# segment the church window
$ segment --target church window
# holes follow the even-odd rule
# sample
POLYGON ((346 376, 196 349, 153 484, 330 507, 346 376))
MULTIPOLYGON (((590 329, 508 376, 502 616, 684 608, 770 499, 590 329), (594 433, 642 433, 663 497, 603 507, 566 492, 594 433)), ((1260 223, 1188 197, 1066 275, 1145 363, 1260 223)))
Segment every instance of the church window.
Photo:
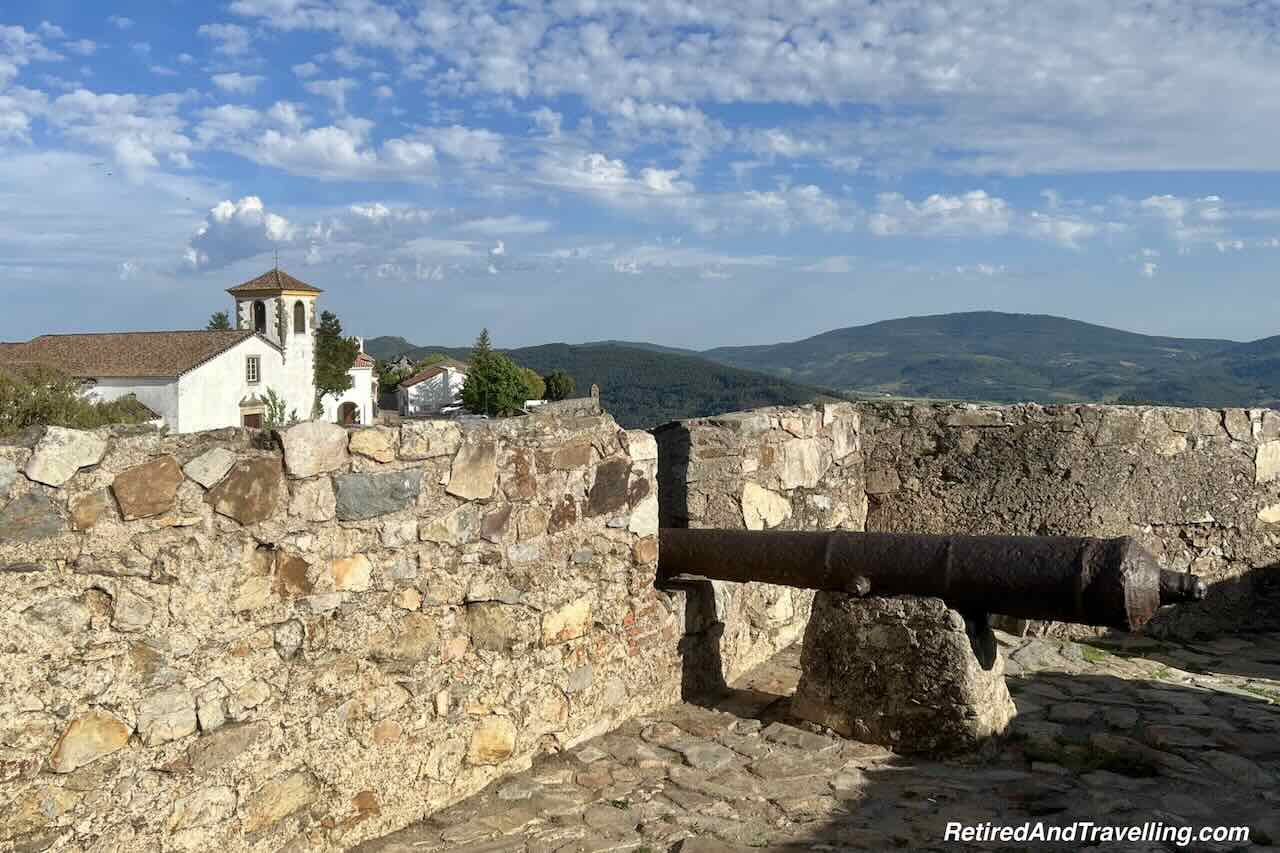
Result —
POLYGON ((254 331, 265 334, 267 328, 266 321, 266 309, 265 304, 261 301, 254 301, 253 307, 254 331))
POLYGON ((294 334, 303 334, 306 330, 305 307, 302 301, 298 300, 294 304, 293 314, 294 334))
POLYGON ((260 382, 260 357, 256 356, 249 356, 246 360, 246 381, 250 384, 260 382))

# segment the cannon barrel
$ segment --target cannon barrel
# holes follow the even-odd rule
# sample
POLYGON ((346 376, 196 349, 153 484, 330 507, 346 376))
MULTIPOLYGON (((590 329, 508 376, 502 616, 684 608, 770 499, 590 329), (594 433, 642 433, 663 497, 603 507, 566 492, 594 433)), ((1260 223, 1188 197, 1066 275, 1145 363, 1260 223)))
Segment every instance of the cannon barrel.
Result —
POLYGON ((1162 570, 1153 557, 1130 537, 1110 538, 1043 536, 931 535, 837 531, 801 532, 664 528, 660 532, 659 579, 688 575, 738 582, 759 582, 861 595, 914 595, 936 597, 965 613, 997 613, 1020 618, 1059 621, 1136 630, 1151 618, 1159 606, 1204 598, 1205 584, 1195 575, 1162 570))

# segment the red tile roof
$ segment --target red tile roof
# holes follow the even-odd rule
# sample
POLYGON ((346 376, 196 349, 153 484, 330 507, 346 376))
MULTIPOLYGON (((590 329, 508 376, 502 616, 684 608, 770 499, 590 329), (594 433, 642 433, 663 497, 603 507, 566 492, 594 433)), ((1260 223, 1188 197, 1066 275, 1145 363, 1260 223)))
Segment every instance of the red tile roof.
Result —
POLYGON ((284 290, 319 293, 323 291, 294 277, 279 269, 274 269, 230 289, 226 292, 236 295, 266 294, 284 290))
POLYGON ((447 368, 466 374, 466 364, 449 360, 431 366, 399 383, 399 387, 408 387, 427 380, 443 372, 447 368))
POLYGON ((200 365, 254 335, 250 330, 200 331, 135 332, 87 334, 43 335, 25 343, 0 345, 0 363, 45 365, 76 377, 176 377, 200 365))
POLYGON ((366 353, 360 351, 357 355, 353 365, 354 368, 373 368, 375 365, 375 360, 366 353))

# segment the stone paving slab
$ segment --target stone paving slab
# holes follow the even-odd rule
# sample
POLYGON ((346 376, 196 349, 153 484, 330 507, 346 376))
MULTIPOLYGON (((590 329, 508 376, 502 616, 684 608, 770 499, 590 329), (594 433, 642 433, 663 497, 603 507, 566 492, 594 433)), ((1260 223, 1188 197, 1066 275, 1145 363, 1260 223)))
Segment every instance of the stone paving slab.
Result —
POLYGON ((1035 850, 1244 850, 1280 844, 1280 634, 1223 638, 1196 646, 1167 644, 1141 637, 1106 637, 1079 644, 1059 640, 998 635, 1008 659, 1007 680, 1019 711, 1009 734, 974 754, 943 762, 902 758, 881 747, 849 741, 788 718, 788 700, 798 679, 799 648, 787 649, 737 682, 730 693, 701 704, 681 703, 563 753, 543 757, 527 772, 501 780, 474 797, 394 834, 358 845, 359 853, 505 852, 520 853, 822 851, 989 849, 1028 850, 1024 844, 959 845, 943 840, 946 823, 1097 822, 1122 826, 1158 821, 1167 826, 1249 825, 1252 844, 1033 845, 1035 850))

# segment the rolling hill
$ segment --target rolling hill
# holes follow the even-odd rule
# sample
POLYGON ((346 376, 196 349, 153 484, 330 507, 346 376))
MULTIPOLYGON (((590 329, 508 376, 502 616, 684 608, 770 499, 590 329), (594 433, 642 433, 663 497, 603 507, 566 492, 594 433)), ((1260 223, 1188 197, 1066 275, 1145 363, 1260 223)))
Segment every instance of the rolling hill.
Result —
MULTIPOLYGON (((994 402, 1147 402, 1174 405, 1237 406, 1280 406, 1280 335, 1242 344, 1231 340, 1150 336, 1059 317, 985 311, 904 318, 833 330, 798 341, 756 346, 720 347, 698 352, 642 343, 604 342, 574 346, 555 344, 509 351, 517 361, 542 372, 558 367, 572 373, 582 389, 596 381, 632 423, 656 424, 665 419, 785 401, 802 401, 824 393, 856 396, 949 399, 994 402)), ((391 358, 406 350, 402 338, 369 340, 370 353, 391 358)), ((411 350, 418 353, 440 351, 466 358, 467 349, 425 348, 411 350)))
MULTIPOLYGON (((556 344, 501 350, 519 364, 545 374, 559 368, 573 377, 579 393, 585 394, 593 383, 600 386, 602 403, 620 424, 629 428, 650 427, 672 420, 773 405, 794 405, 822 400, 838 399, 838 395, 776 377, 710 362, 702 358, 670 351, 605 343, 576 345, 556 344)), ((470 348, 442 347, 401 347, 401 338, 373 338, 366 340, 366 351, 378 359, 393 359, 406 352, 413 360, 436 352, 462 359, 469 357, 470 348)))

